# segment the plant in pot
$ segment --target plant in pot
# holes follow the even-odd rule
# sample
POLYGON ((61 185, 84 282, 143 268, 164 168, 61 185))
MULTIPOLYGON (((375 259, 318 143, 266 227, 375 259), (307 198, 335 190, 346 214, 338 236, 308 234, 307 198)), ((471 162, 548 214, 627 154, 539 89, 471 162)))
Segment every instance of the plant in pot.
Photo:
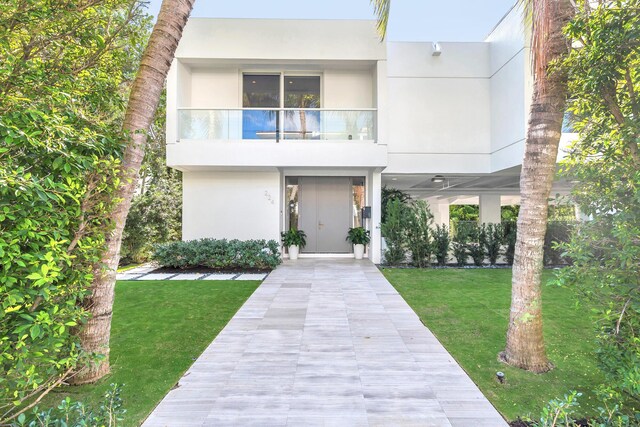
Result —
POLYGON ((299 250, 306 245, 306 236, 305 231, 292 228, 287 231, 281 233, 282 240, 283 244, 287 249, 289 255, 289 259, 294 260, 298 258, 299 250))
POLYGON ((370 232, 362 227, 355 227, 349 229, 346 241, 347 240, 350 241, 354 246, 354 254, 356 259, 363 259, 365 247, 370 241, 370 232))

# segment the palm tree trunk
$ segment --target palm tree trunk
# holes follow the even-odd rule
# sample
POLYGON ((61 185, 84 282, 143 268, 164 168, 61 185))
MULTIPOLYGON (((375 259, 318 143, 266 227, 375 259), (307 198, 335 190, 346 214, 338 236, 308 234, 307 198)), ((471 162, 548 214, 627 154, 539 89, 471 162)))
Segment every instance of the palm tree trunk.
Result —
POLYGON ((547 358, 543 337, 541 286, 541 276, 543 268, 543 247, 547 224, 548 201, 556 172, 556 162, 567 96, 567 77, 565 72, 559 69, 548 71, 549 64, 564 57, 568 52, 569 45, 561 31, 574 14, 574 9, 568 0, 539 0, 533 2, 534 9, 534 38, 536 24, 546 33, 533 43, 532 54, 544 59, 543 63, 536 66, 535 81, 520 181, 521 204, 517 225, 517 236, 513 268, 511 310, 505 350, 500 355, 501 360, 516 367, 539 373, 549 371, 553 366, 547 358))
POLYGON ((107 267, 96 267, 95 275, 90 294, 83 303, 91 315, 89 321, 79 333, 82 347, 85 351, 102 356, 100 360, 82 368, 73 378, 73 384, 80 384, 94 382, 108 373, 110 369, 109 358, 109 342, 117 265, 119 263, 122 234, 137 183, 146 145, 146 132, 151 126, 170 66, 195 0, 163 0, 159 15, 142 58, 140 68, 133 83, 123 125, 129 136, 125 150, 120 176, 121 184, 115 196, 120 200, 111 215, 114 222, 114 229, 107 237, 107 248, 100 262, 107 267))

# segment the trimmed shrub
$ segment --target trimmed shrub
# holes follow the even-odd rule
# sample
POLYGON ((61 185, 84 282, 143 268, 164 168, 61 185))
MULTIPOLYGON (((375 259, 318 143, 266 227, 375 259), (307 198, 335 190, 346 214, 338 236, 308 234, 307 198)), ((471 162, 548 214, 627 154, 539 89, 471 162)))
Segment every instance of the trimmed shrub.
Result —
POLYGON ((469 242, 471 235, 471 229, 476 226, 476 222, 458 221, 454 223, 455 227, 452 242, 452 252, 458 266, 462 267, 466 264, 469 253, 469 242))
POLYGON ((467 250, 469 255, 472 259, 475 266, 482 266, 486 256, 485 245, 485 234, 483 233, 483 229, 476 224, 471 224, 468 231, 469 239, 468 237, 467 250))
POLYGON ((415 267, 422 268, 430 266, 431 263, 432 249, 430 226, 433 221, 433 216, 427 203, 421 199, 412 203, 411 208, 408 225, 407 240, 408 249, 411 251, 412 263, 415 267))
POLYGON ((496 265, 497 260, 501 253, 501 248, 504 241, 504 230, 501 224, 496 224, 491 223, 487 224, 483 224, 482 229, 483 241, 487 258, 492 266, 496 265))
POLYGON ((433 233, 433 246, 434 252, 437 262, 439 266, 445 266, 447 262, 448 258, 448 254, 450 245, 450 239, 448 227, 444 225, 437 224, 433 233))
POLYGON ((182 269, 198 267, 206 267, 220 270, 231 269, 272 269, 281 263, 279 244, 274 240, 251 240, 245 241, 207 238, 189 241, 179 241, 156 245, 152 258, 162 266, 166 267, 182 269))
POLYGON ((504 254, 506 263, 509 265, 513 265, 514 258, 515 246, 517 234, 517 221, 507 221, 502 223, 502 225, 504 236, 505 249, 504 254))
POLYGON ((382 224, 381 229, 382 234, 385 238, 387 249, 384 254, 386 264, 391 265, 397 265, 403 263, 406 258, 406 251, 405 246, 407 238, 407 226, 410 216, 410 208, 404 203, 397 199, 392 199, 387 203, 386 221, 382 224))

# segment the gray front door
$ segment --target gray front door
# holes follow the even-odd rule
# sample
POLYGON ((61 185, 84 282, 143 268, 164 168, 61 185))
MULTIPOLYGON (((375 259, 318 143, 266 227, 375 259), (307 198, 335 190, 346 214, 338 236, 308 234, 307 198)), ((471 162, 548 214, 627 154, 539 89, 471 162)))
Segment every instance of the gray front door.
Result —
POLYGON ((301 251, 308 253, 348 253, 352 252, 352 247, 346 240, 347 232, 351 225, 352 194, 350 177, 300 177, 299 182, 300 187, 299 204, 299 228, 307 233, 307 246, 301 251))

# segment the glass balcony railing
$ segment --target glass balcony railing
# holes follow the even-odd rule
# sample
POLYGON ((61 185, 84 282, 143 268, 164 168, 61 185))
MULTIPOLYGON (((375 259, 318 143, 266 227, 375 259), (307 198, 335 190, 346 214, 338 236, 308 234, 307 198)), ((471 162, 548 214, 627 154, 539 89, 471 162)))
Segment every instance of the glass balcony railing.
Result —
POLYGON ((178 110, 178 127, 179 139, 204 140, 364 140, 375 141, 375 109, 361 110, 299 109, 285 109, 244 109, 222 110, 182 109, 178 110))

